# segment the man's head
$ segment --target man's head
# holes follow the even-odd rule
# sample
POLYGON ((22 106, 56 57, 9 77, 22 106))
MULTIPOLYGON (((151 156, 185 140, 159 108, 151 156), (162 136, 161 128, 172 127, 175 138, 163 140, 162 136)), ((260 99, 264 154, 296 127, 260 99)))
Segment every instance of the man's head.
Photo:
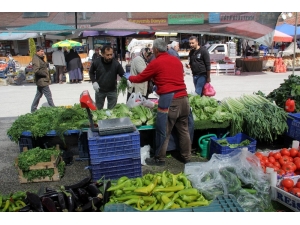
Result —
POLYGON ((99 55, 100 54, 100 50, 97 46, 97 48, 95 48, 95 53, 99 55))
POLYGON ((44 57, 45 56, 44 51, 44 49, 40 46, 36 46, 36 54, 41 57, 44 57))
POLYGON ((104 58, 104 62, 108 63, 112 61, 113 57, 113 48, 110 46, 104 45, 101 50, 102 57, 104 58))
POLYGON ((177 53, 179 50, 179 42, 175 41, 174 40, 171 44, 171 46, 177 53))
POLYGON ((168 51, 167 50, 167 45, 163 39, 159 38, 157 39, 155 39, 153 43, 153 52, 155 56, 156 58, 160 52, 161 53, 168 51))
POLYGON ((58 47, 58 51, 61 51, 62 49, 62 47, 58 47))
POLYGON ((192 49, 197 49, 199 45, 198 42, 198 38, 195 36, 191 36, 189 39, 189 44, 192 49))
POLYGON ((167 50, 168 50, 172 47, 171 44, 168 44, 167 46, 167 50))
POLYGON ((152 54, 152 52, 150 48, 142 48, 140 53, 146 61, 147 61, 152 54))

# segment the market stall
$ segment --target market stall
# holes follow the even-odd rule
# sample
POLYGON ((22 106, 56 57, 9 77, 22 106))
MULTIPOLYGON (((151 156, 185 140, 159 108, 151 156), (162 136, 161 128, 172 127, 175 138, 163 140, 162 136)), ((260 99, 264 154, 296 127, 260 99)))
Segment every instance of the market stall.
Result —
POLYGON ((235 62, 236 62, 236 67, 241 68, 242 70, 242 72, 261 72, 263 68, 263 60, 262 60, 258 58, 250 58, 252 59, 246 58, 237 58, 235 62))

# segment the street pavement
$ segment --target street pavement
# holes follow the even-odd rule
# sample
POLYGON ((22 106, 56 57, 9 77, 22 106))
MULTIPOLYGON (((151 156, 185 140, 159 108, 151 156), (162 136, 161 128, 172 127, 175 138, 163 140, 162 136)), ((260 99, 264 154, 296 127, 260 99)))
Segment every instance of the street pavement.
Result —
MULTIPOLYGON (((250 94, 259 90, 266 94, 270 93, 270 92, 281 85, 288 76, 292 74, 292 70, 285 73, 263 72, 244 72, 240 75, 211 75, 211 83, 216 91, 215 98, 219 100, 228 97, 238 97, 244 94, 250 94)), ((36 85, 33 83, 25 83, 21 85, 0 86, 1 105, 0 110, 0 117, 12 117, 30 113, 30 108, 36 92, 36 85)), ((88 90, 93 100, 94 100, 94 92, 91 81, 85 81, 78 84, 51 84, 50 87, 55 106, 61 106, 72 105, 79 102, 80 95, 84 90, 88 90)), ((191 73, 191 71, 186 69, 185 83, 187 87, 188 93, 194 93, 195 90, 191 73)), ((118 103, 126 103, 126 94, 124 95, 120 94, 118 98, 118 103)), ((47 99, 43 96, 40 101, 39 106, 48 106, 47 99)), ((295 75, 300 75, 300 71, 295 71, 295 75)), ((156 97, 152 95, 149 97, 156 97)))

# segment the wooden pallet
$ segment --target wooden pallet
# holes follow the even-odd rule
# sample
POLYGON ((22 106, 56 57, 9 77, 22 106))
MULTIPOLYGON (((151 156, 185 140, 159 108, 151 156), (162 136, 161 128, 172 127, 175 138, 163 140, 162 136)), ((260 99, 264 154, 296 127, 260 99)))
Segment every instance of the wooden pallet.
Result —
MULTIPOLYGON (((29 170, 33 170, 50 169, 54 169, 54 174, 52 177, 38 178, 29 181, 24 177, 23 172, 18 166, 18 158, 15 159, 15 165, 17 168, 19 175, 19 182, 22 183, 41 182, 54 181, 58 181, 60 180, 60 176, 58 170, 58 165, 62 159, 62 157, 61 156, 55 157, 56 156, 51 156, 51 161, 47 162, 41 162, 29 167, 29 170)), ((23 151, 27 151, 28 150, 26 146, 25 148, 24 146, 23 151)))

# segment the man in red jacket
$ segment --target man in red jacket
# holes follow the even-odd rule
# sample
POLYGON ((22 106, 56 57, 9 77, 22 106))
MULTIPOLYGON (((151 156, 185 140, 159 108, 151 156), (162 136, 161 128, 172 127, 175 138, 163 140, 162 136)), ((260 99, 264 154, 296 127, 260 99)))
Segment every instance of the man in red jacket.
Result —
POLYGON ((190 162, 191 150, 191 143, 188 126, 188 119, 190 112, 190 107, 187 95, 186 87, 182 70, 182 64, 176 57, 172 56, 167 53, 167 44, 161 39, 156 39, 153 43, 153 52, 156 58, 146 67, 144 71, 137 76, 130 76, 128 81, 135 83, 141 83, 152 79, 157 88, 156 93, 160 95, 156 119, 156 146, 155 157, 146 159, 145 161, 147 165, 165 166, 166 153, 170 137, 171 132, 174 126, 177 129, 181 156, 184 163, 190 162))

